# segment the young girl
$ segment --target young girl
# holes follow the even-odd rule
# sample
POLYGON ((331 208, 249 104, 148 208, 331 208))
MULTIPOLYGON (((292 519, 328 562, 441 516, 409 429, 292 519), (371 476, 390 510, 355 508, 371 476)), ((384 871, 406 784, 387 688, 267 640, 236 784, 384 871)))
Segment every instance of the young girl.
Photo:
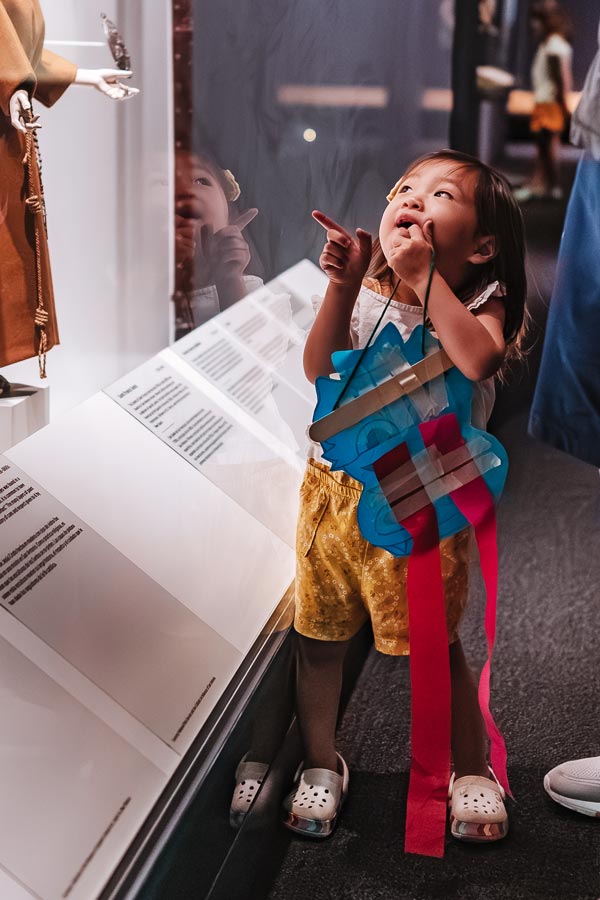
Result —
MULTIPOLYGON (((485 429, 494 401, 493 377, 505 359, 508 347, 516 349, 523 321, 526 290, 522 215, 504 178, 475 158, 445 149, 416 160, 391 191, 380 223, 378 240, 359 228, 354 237, 321 212, 312 215, 328 232, 320 263, 330 282, 305 346, 304 369, 310 381, 333 372, 332 352, 365 346, 390 294, 393 298, 380 328, 392 320, 405 339, 421 321, 433 247, 435 264, 428 303, 429 324, 454 364, 474 383, 472 418, 474 426, 485 429)), ((391 655, 408 655, 409 643, 406 588, 407 559, 395 557, 363 540, 355 516, 362 485, 341 471, 331 472, 313 445, 300 493, 301 501, 298 527, 295 628, 298 634, 297 708, 305 754, 300 781, 285 801, 287 827, 319 838, 331 834, 348 788, 348 769, 334 746, 344 656, 349 642, 369 617, 373 625, 375 648, 391 655)), ((457 631, 467 598, 469 529, 440 542, 451 664, 453 781, 451 820, 454 837, 477 834, 477 824, 486 823, 484 840, 495 840, 507 834, 507 819, 500 786, 490 778, 485 727, 479 707, 475 680, 468 666, 457 631), (494 813, 483 818, 464 800, 475 786, 494 813)))

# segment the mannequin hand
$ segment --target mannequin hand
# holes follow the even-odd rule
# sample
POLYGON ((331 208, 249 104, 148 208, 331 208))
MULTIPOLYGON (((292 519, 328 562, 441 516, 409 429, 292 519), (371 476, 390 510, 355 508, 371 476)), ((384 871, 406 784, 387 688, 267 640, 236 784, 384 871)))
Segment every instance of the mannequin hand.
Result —
POLYGON ((38 116, 31 116, 32 107, 27 90, 19 89, 11 97, 9 103, 9 111, 11 123, 15 129, 25 134, 29 131, 42 127, 38 122, 38 116))
POLYGON ((345 229, 320 211, 316 210, 312 214, 313 218, 326 230, 327 241, 319 259, 320 266, 332 283, 343 285, 360 285, 370 264, 372 249, 372 238, 369 233, 361 229, 356 229, 356 238, 352 237, 345 229))
POLYGON ((430 264, 433 247, 433 226, 431 220, 427 220, 422 230, 418 224, 413 224, 408 227, 398 228, 389 255, 389 265, 397 276, 410 287, 414 289, 418 283, 428 278, 430 264))
POLYGON ((198 258, 200 262, 200 276, 204 284, 216 284, 226 281, 241 278, 250 261, 250 249, 241 231, 259 214, 257 208, 251 208, 241 214, 229 224, 215 233, 209 225, 203 225, 200 230, 200 240, 198 249, 198 258))
POLYGON ((75 83, 92 86, 112 99, 120 101, 134 96, 139 93, 139 89, 127 86, 118 79, 129 78, 133 75, 131 71, 114 69, 78 69, 75 79, 75 83))

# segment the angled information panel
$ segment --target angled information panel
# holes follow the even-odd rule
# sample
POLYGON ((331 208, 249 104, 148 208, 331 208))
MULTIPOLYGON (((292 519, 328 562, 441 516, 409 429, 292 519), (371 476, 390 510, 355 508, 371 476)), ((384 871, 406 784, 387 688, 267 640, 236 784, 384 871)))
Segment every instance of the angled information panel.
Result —
POLYGON ((239 654, 222 638, 18 468, 0 457, 0 525, 10 524, 10 528, 0 528, 0 602, 3 607, 161 739, 173 747, 181 746, 184 729, 194 735, 194 717, 200 714, 201 701, 218 679, 224 686, 239 660, 239 654))
POLYGON ((311 421, 314 389, 305 378, 302 367, 302 355, 306 332, 296 319, 308 320, 307 301, 294 301, 289 293, 275 294, 267 287, 257 291, 174 344, 172 350, 204 380, 271 434, 303 461, 306 455, 306 423, 311 421))
MULTIPOLYGON (((2 767, 0 773, 3 809, 0 830, 2 865, 5 873, 23 886, 21 894, 15 890, 14 897, 71 898, 75 900, 89 900, 99 893, 128 842, 136 835, 165 781, 165 774, 7 641, 0 637, 0 680, 2 696, 2 767)), ((12 898, 0 878, 0 897, 12 898)))
POLYGON ((0 782, 5 814, 0 825, 0 896, 9 900, 25 898, 91 900, 100 894, 182 759, 293 580, 295 521, 312 392, 302 372, 302 346, 312 318, 310 296, 322 276, 305 260, 278 279, 276 290, 265 287, 208 323, 0 457, 0 688, 3 698, 3 764, 0 782))
POLYGON ((279 445, 266 435, 264 442, 169 363, 166 352, 148 361, 105 391, 125 410, 249 513, 292 548, 294 544, 296 497, 301 474, 292 457, 282 449, 285 459, 278 453, 279 445))

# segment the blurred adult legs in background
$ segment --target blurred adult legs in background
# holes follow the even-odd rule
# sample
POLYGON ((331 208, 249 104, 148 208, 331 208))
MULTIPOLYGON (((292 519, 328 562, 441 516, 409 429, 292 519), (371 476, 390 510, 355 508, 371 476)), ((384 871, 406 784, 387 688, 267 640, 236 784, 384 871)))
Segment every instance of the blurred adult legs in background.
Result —
POLYGON ((559 163, 558 159, 560 143, 560 134, 543 128, 536 136, 537 144, 537 153, 533 175, 531 181, 531 189, 534 196, 549 196, 557 200, 561 195, 558 181, 559 163))

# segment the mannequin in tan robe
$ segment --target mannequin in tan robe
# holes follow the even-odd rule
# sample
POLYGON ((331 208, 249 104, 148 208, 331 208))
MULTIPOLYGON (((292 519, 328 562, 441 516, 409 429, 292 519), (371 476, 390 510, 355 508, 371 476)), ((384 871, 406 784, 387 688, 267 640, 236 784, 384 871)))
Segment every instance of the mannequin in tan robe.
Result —
MULTIPOLYGON (((34 219, 38 219, 43 304, 48 314, 46 329, 48 350, 58 342, 58 336, 46 235, 42 214, 28 212, 24 201, 29 192, 26 168, 23 163, 25 152, 25 136, 12 126, 9 116, 9 101, 16 90, 26 88, 29 94, 50 107, 74 80, 77 70, 76 66, 43 48, 44 20, 37 0, 0 0, 0 107, 3 115, 0 119, 0 171, 2 175, 0 191, 0 367, 37 355, 40 338, 39 329, 33 324, 38 298, 35 254, 34 219)), ((34 160, 33 171, 36 193, 40 194, 39 174, 34 160)))
POLYGON ((35 154, 32 155, 31 176, 34 184, 29 184, 29 172, 23 161, 26 151, 26 137, 11 119, 11 100, 17 91, 25 90, 30 100, 38 100, 48 108, 55 103, 73 81, 95 87, 117 101, 137 93, 136 88, 127 88, 117 80, 121 77, 129 77, 131 73, 112 70, 84 70, 43 48, 45 26, 39 0, 0 0, 0 367, 36 356, 40 348, 41 332, 34 320, 40 302, 48 316, 44 327, 48 350, 59 342, 43 211, 31 212, 24 201, 33 193, 41 196, 39 173, 35 154), (38 234, 40 271, 39 286, 36 263, 35 230, 38 234))

